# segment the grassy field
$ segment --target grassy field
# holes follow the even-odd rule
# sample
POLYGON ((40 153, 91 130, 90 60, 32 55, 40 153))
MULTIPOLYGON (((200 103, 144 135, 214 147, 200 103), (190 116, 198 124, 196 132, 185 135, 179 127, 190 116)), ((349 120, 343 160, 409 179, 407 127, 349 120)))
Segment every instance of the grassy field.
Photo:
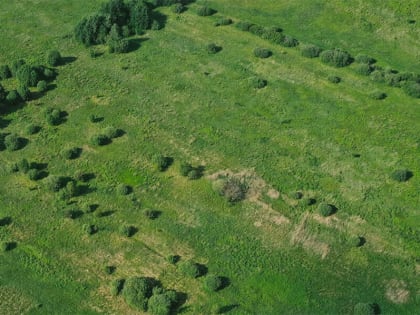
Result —
MULTIPOLYGON (((111 296, 109 284, 114 279, 140 275, 157 277, 165 286, 186 294, 185 303, 178 309, 179 314, 213 314, 218 306, 227 314, 352 314, 355 303, 378 303, 382 314, 415 314, 420 306, 420 240, 418 198, 420 182, 419 100, 406 95, 402 90, 377 83, 355 73, 353 65, 339 70, 301 56, 298 48, 283 48, 232 26, 214 27, 221 15, 266 26, 278 25, 304 43, 315 43, 324 48, 341 47, 354 55, 365 52, 378 60, 379 65, 420 73, 419 21, 407 23, 420 14, 416 1, 393 2, 369 1, 250 1, 198 1, 178 16, 168 8, 158 9, 168 17, 164 28, 135 38, 140 48, 127 54, 108 54, 104 45, 95 48, 106 53, 96 58, 72 37, 74 26, 85 15, 96 11, 102 1, 3 0, 0 4, 0 65, 22 58, 33 64, 42 64, 51 48, 76 60, 59 67, 55 89, 2 115, 2 133, 14 132, 29 140, 21 151, 0 151, 0 217, 11 217, 11 223, 0 227, 0 241, 16 241, 16 248, 0 254, 0 314, 135 314, 120 297, 111 296), (26 174, 10 172, 10 166, 21 159, 45 164, 48 174, 74 177, 81 172, 95 174, 86 185, 85 193, 66 203, 46 188, 47 178, 31 182, 26 174), (181 256, 181 261, 191 259, 207 266, 208 272, 229 278, 229 286, 212 294, 203 289, 203 278, 187 279, 166 258, 173 253, 181 256), (213 174, 224 171, 245 175, 251 188, 246 201, 231 205, 212 190, 213 174), (108 126, 120 128, 126 133, 105 146, 92 146, 90 138, 108 126), (204 166, 204 177, 190 181, 177 172, 182 161, 204 166), (43 113, 48 106, 68 112, 65 122, 55 127, 47 124, 43 113), (174 162, 165 173, 154 170, 153 156, 157 154, 173 157, 174 162), (415 176, 401 184, 389 178, 393 170, 404 168, 411 170, 415 176), (319 202, 335 204, 338 212, 327 219, 316 213, 319 202), (214 17, 198 17, 195 10, 205 2, 219 11, 214 17), (82 148, 80 158, 66 161, 61 151, 72 146, 82 148), (255 47, 269 47, 274 56, 259 60, 252 54, 255 47), (117 232, 123 224, 135 225, 139 231, 129 239, 117 232), (309 207, 290 196, 298 190, 318 203, 309 207), (256 75, 269 81, 265 89, 255 90, 249 81, 256 75), (161 211, 159 218, 149 221, 142 212, 149 208, 161 211), (40 133, 27 136, 24 129, 31 123, 42 126, 40 133), (115 190, 122 183, 132 186, 134 191, 125 197, 115 190), (378 102, 369 96, 374 89, 386 92, 387 98, 378 102), (218 54, 207 54, 206 45, 213 42, 223 48, 218 54), (362 247, 351 246, 350 239, 362 235, 367 241, 362 247), (100 230, 92 236, 83 232, 85 225, 96 224, 100 230), (76 220, 64 216, 66 210, 84 210, 76 220), (339 85, 328 82, 330 74, 343 78, 339 85), (103 270, 109 264, 117 268, 110 276, 103 270), (88 204, 99 205, 93 213, 85 211, 88 204), (104 119, 93 124, 89 118, 93 114, 104 119)), ((12 79, 0 82, 7 88, 17 84, 12 79)))

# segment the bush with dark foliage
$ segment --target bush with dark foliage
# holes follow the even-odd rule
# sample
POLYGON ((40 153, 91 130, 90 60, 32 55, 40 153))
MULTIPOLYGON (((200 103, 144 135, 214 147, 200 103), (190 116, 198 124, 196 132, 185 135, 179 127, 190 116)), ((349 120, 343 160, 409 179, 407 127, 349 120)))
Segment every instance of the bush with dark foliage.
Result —
POLYGON ((336 67, 344 67, 352 63, 352 58, 349 53, 340 49, 335 48, 337 49, 327 50, 326 50, 320 53, 320 57, 322 62, 329 65, 336 67))

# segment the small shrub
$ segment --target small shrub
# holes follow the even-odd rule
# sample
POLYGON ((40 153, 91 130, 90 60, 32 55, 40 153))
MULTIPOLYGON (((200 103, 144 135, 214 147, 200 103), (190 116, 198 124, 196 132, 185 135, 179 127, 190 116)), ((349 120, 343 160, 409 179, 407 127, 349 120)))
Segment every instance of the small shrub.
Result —
POLYGON ((108 275, 110 275, 114 273, 116 269, 116 267, 114 266, 105 266, 104 268, 104 272, 108 275))
POLYGON ((46 81, 44 80, 42 80, 37 83, 37 88, 38 92, 42 93, 47 91, 48 87, 48 85, 46 81))
POLYGON ((327 50, 320 53, 320 57, 322 62, 331 66, 338 67, 344 67, 350 64, 352 61, 350 54, 342 50, 336 48, 336 49, 331 50, 327 50))
POLYGON ((57 50, 53 50, 49 52, 47 58, 47 63, 48 65, 53 67, 58 66, 61 62, 61 55, 57 50))
POLYGON ((358 54, 355 58, 355 62, 363 64, 373 65, 376 61, 375 59, 363 54, 358 54))
POLYGON ((386 98, 387 96, 387 94, 383 92, 379 91, 374 91, 372 92, 371 92, 369 96, 373 99, 376 100, 382 100, 386 98))
POLYGON ((59 125, 62 121, 62 114, 60 110, 56 109, 48 108, 45 112, 45 116, 46 120, 49 125, 54 126, 59 125))
POLYGON ((287 36, 284 36, 283 40, 280 44, 285 47, 295 47, 299 45, 299 41, 296 39, 292 37, 285 35, 287 36))
POLYGON ((224 26, 229 25, 233 23, 232 19, 228 18, 220 18, 215 24, 215 26, 224 26))
POLYGON ((216 13, 216 10, 213 9, 207 6, 203 6, 199 8, 198 7, 197 14, 200 16, 210 16, 216 13))
POLYGON ((40 76, 38 72, 34 67, 24 64, 18 70, 16 74, 17 79, 18 79, 23 86, 35 87, 40 79, 40 76))
POLYGON ((199 169, 195 168, 193 168, 193 169, 189 171, 187 175, 188 179, 193 180, 199 179, 201 177, 201 173, 199 169))
POLYGON ((257 36, 262 37, 265 32, 265 28, 259 25, 254 24, 250 26, 248 30, 249 32, 257 36))
POLYGON ((273 43, 281 45, 285 38, 285 35, 282 34, 281 31, 279 31, 274 28, 270 28, 268 29, 264 29, 263 33, 261 35, 260 34, 261 38, 268 40, 273 43))
POLYGON ((181 175, 186 177, 191 170, 193 170, 193 168, 191 164, 184 162, 182 163, 181 163, 179 171, 181 175))
POLYGON ((167 261, 172 264, 176 264, 178 261, 179 263, 180 257, 179 255, 170 255, 167 257, 167 261))
POLYGON ((127 195, 131 193, 132 191, 132 187, 124 184, 119 184, 121 185, 118 185, 117 189, 117 193, 120 195, 127 195))
POLYGON ((183 13, 186 9, 186 7, 181 3, 177 3, 173 5, 172 8, 171 7, 173 13, 179 14, 183 13))
POLYGON ((98 232, 98 227, 95 225, 93 225, 87 224, 83 226, 83 228, 84 232, 88 234, 88 235, 92 235, 98 232))
POLYGON ((249 22, 243 21, 239 21, 235 26, 239 29, 243 31, 249 31, 249 30, 254 24, 249 22))
POLYGON ((36 181, 42 178, 42 171, 35 169, 30 169, 28 172, 28 176, 30 180, 36 181))
POLYGON ((172 158, 163 156, 164 155, 158 155, 154 157, 154 163, 157 170, 162 172, 166 170, 172 163, 172 158))
POLYGON ((111 141, 111 139, 107 136, 103 134, 98 134, 100 135, 96 135, 91 138, 91 143, 98 146, 103 146, 109 144, 111 141))
POLYGON ((10 78, 12 75, 11 71, 8 65, 1 65, 0 68, 0 80, 4 80, 10 78))
POLYGON ((298 200, 302 199, 303 197, 303 193, 299 191, 295 191, 297 192, 292 192, 291 195, 292 198, 298 200))
POLYGON ((356 236, 352 236, 354 237, 349 238, 348 242, 351 247, 360 247, 364 245, 365 243, 366 242, 364 237, 356 236))
POLYGON ((75 159, 79 157, 81 152, 81 149, 77 147, 73 147, 73 148, 66 149, 62 152, 62 156, 66 159, 70 159, 69 160, 75 159))
POLYGON ((14 105, 20 102, 21 100, 21 99, 17 91, 15 90, 10 90, 6 97, 6 100, 9 104, 14 105))
POLYGON ((355 70, 358 74, 366 76, 368 76, 372 73, 374 69, 368 64, 363 63, 361 64, 356 65, 355 70))
POLYGON ((124 225, 119 228, 119 232, 122 236, 129 237, 133 236, 137 231, 136 227, 129 225, 124 225))
POLYGON ((209 291, 215 292, 221 289, 223 284, 222 278, 218 276, 212 275, 208 275, 204 280, 204 287, 209 291))
POLYGON ((22 159, 16 163, 18 170, 24 173, 27 173, 30 169, 30 165, 27 159, 22 159))
POLYGON ((155 20, 154 19, 151 25, 151 30, 158 30, 162 29, 163 26, 162 25, 159 21, 155 20))
POLYGON ((237 178, 231 177, 228 178, 224 180, 223 181, 221 187, 220 194, 224 196, 229 202, 233 203, 241 201, 246 198, 246 193, 248 189, 247 185, 244 182, 237 178))
POLYGON ((375 305, 370 303, 357 303, 354 307, 354 315, 375 315, 377 314, 375 305))
POLYGON ((66 183, 65 179, 63 177, 59 176, 49 176, 46 181, 47 187, 50 191, 54 192, 58 192, 61 189, 65 187, 66 183))
POLYGON ((21 138, 16 134, 13 133, 8 135, 4 138, 4 144, 7 150, 11 151, 15 151, 20 149, 23 145, 23 142, 21 138))
POLYGON ((301 47, 301 55, 308 58, 314 58, 319 57, 320 54, 322 50, 318 46, 312 45, 305 45, 301 47))
POLYGON ((123 279, 116 279, 112 281, 110 287, 110 291, 113 296, 117 296, 118 295, 122 292, 124 285, 125 280, 123 279))
POLYGON ((332 83, 337 84, 341 82, 341 78, 337 76, 329 76, 328 79, 328 81, 332 83))
POLYGON ((374 70, 370 75, 371 80, 372 80, 379 83, 384 83, 385 81, 385 73, 383 71, 379 70, 374 70))
POLYGON ((335 213, 335 207, 332 205, 325 203, 321 203, 318 208, 319 214, 320 214, 324 217, 327 217, 335 213))
POLYGON ((410 96, 416 98, 420 98, 420 83, 412 81, 407 81, 409 82, 405 82, 402 86, 405 93, 410 96))
POLYGON ((29 89, 26 85, 20 85, 17 90, 17 92, 22 100, 24 101, 28 101, 30 99, 31 93, 29 89))
POLYGON ((254 51, 254 55, 259 58, 267 58, 271 56, 272 54, 273 53, 269 50, 264 48, 255 48, 254 51))
POLYGON ((261 89, 267 86, 267 80, 265 80, 259 77, 255 77, 251 78, 251 84, 253 88, 257 89, 261 89))
POLYGON ((112 40, 108 41, 108 46, 110 54, 111 53, 127 53, 129 50, 129 43, 127 40, 123 39, 119 39, 117 40, 112 40))
POLYGON ((306 198, 302 199, 302 204, 308 206, 310 206, 316 204, 316 199, 312 198, 306 198))
POLYGON ((192 278, 196 278, 200 276, 201 275, 200 268, 198 264, 191 261, 184 261, 186 262, 182 262, 178 265, 181 272, 183 274, 188 277, 192 278))
POLYGON ((207 53, 208 52, 210 54, 215 54, 220 51, 221 51, 221 47, 216 45, 217 44, 211 43, 206 46, 207 53))
POLYGON ((160 213, 160 211, 151 209, 147 209, 144 211, 144 215, 149 219, 153 220, 159 217, 160 213))
POLYGON ((14 242, 2 242, 1 245, 1 251, 4 252, 10 251, 16 247, 16 243, 14 242))
POLYGON ((410 170, 406 169, 398 169, 400 170, 396 170, 391 174, 391 178, 396 181, 401 182, 405 182, 409 180, 413 175, 413 174, 410 170))

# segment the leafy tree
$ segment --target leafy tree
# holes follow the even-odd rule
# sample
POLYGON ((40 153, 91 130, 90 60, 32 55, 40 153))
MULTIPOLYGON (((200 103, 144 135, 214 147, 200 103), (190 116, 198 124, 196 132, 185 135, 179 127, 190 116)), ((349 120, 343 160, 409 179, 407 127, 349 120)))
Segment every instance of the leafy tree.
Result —
POLYGON ((109 15, 111 24, 117 24, 118 26, 122 26, 128 24, 129 16, 129 9, 127 5, 125 4, 123 0, 111 0, 109 1, 104 3, 99 12, 105 15, 109 15))
POLYGON ((126 280, 122 293, 123 296, 128 305, 132 307, 143 311, 147 311, 147 303, 148 299, 152 296, 152 291, 155 286, 157 286, 157 282, 153 279, 145 277, 133 277, 126 280))
POLYGON ((8 65, 1 65, 0 68, 0 80, 4 80, 10 78, 12 75, 11 71, 8 65))
POLYGON ((61 55, 58 50, 53 50, 49 52, 47 58, 47 64, 53 67, 58 66, 61 62, 61 55))
POLYGON ((104 44, 110 31, 112 25, 110 17, 106 15, 100 14, 95 14, 88 17, 83 18, 75 28, 75 36, 77 40, 87 46, 99 44, 104 44))
POLYGON ((204 286, 208 291, 212 291, 214 292, 219 290, 222 288, 223 284, 222 278, 218 276, 214 275, 208 275, 204 280, 204 286))
POLYGON ((150 5, 144 1, 140 0, 131 0, 129 3, 129 22, 128 24, 130 28, 132 33, 138 34, 142 34, 145 30, 150 28, 152 23, 152 11, 150 5))
POLYGON ((16 73, 16 78, 20 81, 21 85, 33 87, 35 87, 40 79, 40 76, 38 72, 34 67, 25 64, 20 66, 16 73))

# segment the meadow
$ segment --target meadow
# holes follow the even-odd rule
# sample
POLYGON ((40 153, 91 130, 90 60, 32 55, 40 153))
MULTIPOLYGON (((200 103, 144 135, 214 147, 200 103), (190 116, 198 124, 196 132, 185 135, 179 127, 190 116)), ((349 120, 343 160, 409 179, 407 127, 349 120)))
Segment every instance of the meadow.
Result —
MULTIPOLYGON (((419 152, 420 99, 356 73, 356 63, 339 69, 322 63, 319 58, 306 58, 301 55, 301 44, 315 44, 325 49, 342 48, 354 56, 362 53, 376 58, 378 66, 420 74, 419 54, 420 50, 419 6, 416 2, 350 1, 236 1, 196 1, 179 15, 166 6, 155 9, 165 17, 164 27, 129 38, 136 48, 122 54, 110 54, 105 44, 86 48, 74 38, 74 27, 84 16, 96 12, 103 1, 2 0, 0 4, 0 65, 24 58, 28 64, 44 64, 49 51, 57 50, 69 61, 56 67, 58 73, 50 89, 42 96, 2 110, 0 134, 16 133, 28 142, 18 151, 0 151, 0 241, 14 244, 11 249, 0 253, 0 314, 142 314, 110 291, 111 281, 136 276, 153 277, 183 297, 173 314, 353 314, 357 303, 376 303, 375 314, 415 314, 420 307, 419 152), (234 26, 240 21, 248 21, 266 27, 277 26, 301 42, 296 48, 279 46, 234 26), (241 178, 248 186, 245 201, 229 202, 213 189, 220 174, 241 178), (73 178, 81 193, 68 197, 48 189, 49 177, 62 176, 73 178), (23 172, 10 170, 22 159, 39 164, 47 176, 34 182, 23 172), (195 278, 187 277, 178 265, 190 259, 206 267, 208 274, 195 278), (95 145, 90 139, 111 127, 124 131, 107 145, 95 145), (184 161, 204 170, 199 179, 188 179, 178 171, 184 161), (225 278, 225 286, 216 292, 206 290, 204 283, 209 274, 225 278), (45 111, 50 107, 66 113, 60 124, 47 124, 45 111), (395 181, 390 174, 399 169, 408 169, 414 176, 405 182, 395 181), (162 171, 156 169, 156 155, 173 158, 172 164, 162 171), (321 203, 334 205, 335 213, 324 218, 318 210, 321 203), (272 51, 270 58, 257 58, 253 51, 260 46, 272 51), (205 4, 218 12, 205 18, 196 13, 205 4), (62 153, 69 148, 80 148, 79 157, 70 160, 62 153), (137 229, 130 238, 121 234, 121 226, 132 226, 137 229), (268 85, 258 90, 252 85, 255 78, 265 79, 268 85), (215 26, 222 16, 233 19, 233 25, 215 26), (371 97, 372 90, 386 93, 386 99, 378 100, 371 97), (29 124, 40 126, 39 133, 27 134, 29 124), (212 42, 222 49, 210 54, 207 47, 212 42), (169 255, 180 255, 180 263, 168 262, 169 255), (329 81, 331 75, 342 79, 337 85, 329 81), (121 193, 121 184, 131 187, 127 193, 121 193), (115 266, 114 272, 107 272, 106 266, 115 266), (93 225, 96 233, 85 232, 93 225)), ((0 81, 7 90, 17 85, 15 78, 0 81)))

